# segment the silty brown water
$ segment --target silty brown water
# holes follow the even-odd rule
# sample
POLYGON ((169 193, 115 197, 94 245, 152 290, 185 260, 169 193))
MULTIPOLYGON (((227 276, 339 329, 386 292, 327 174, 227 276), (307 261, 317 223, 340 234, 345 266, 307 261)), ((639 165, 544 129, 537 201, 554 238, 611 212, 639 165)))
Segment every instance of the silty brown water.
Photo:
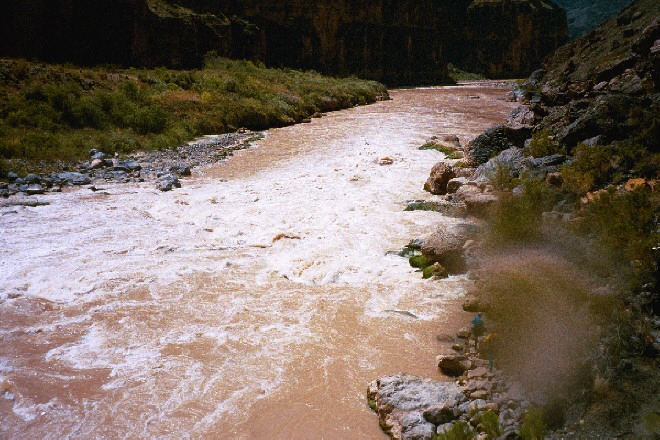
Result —
POLYGON ((403 258, 385 254, 430 231, 439 223, 456 221, 431 212, 404 212, 405 199, 434 198, 420 188, 432 165, 442 157, 438 152, 417 150, 430 135, 457 134, 464 143, 506 116, 513 105, 504 101, 506 88, 483 85, 391 91, 393 100, 333 113, 307 124, 273 130, 255 146, 187 181, 181 190, 161 194, 150 186, 108 186, 105 192, 72 191, 43 197, 50 206, 0 208, 0 393, 0 438, 317 438, 336 439, 383 438, 374 414, 367 408, 364 395, 368 381, 399 371, 441 378, 432 363, 439 346, 436 335, 455 331, 466 322, 457 304, 467 282, 461 276, 435 282, 424 281, 403 258), (383 155, 395 160, 389 167, 376 164, 383 155))

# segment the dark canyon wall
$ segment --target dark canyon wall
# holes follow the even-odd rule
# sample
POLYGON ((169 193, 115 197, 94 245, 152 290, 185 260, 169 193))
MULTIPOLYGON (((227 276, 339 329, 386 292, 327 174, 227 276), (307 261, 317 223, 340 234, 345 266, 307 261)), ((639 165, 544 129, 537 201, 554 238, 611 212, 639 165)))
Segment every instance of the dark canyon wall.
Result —
POLYGON ((259 1, 239 0, 217 1, 199 0, 98 0, 91 2, 80 0, 4 0, 0 5, 0 55, 85 64, 113 64, 150 67, 161 66, 184 68, 200 66, 205 53, 214 49, 219 55, 263 61, 268 65, 313 69, 329 74, 358 76, 375 79, 391 84, 437 83, 446 80, 446 66, 449 61, 492 76, 522 76, 537 67, 542 58, 568 38, 565 13, 551 2, 544 0, 323 0, 263 0, 259 1))

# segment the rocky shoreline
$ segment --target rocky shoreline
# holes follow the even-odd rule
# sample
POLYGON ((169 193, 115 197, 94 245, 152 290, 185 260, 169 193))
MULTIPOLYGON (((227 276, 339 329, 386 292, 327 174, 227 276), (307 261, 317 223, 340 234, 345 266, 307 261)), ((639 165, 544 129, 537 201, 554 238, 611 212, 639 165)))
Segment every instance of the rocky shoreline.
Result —
POLYGON ((21 204, 28 205, 35 204, 27 196, 61 192, 65 187, 87 186, 93 191, 99 191, 98 185, 109 183, 133 183, 152 182, 159 191, 167 191, 181 187, 180 178, 191 176, 194 169, 222 161, 233 155, 235 151, 247 148, 255 141, 264 137, 263 133, 242 129, 234 133, 206 136, 182 145, 176 149, 150 152, 139 152, 122 157, 107 157, 105 153, 94 149, 89 152, 90 156, 88 161, 60 166, 62 169, 54 173, 29 173, 22 177, 12 172, 7 174, 7 182, 0 182, 0 198, 13 198, 0 204, 21 204))
MULTIPOLYGON (((475 346, 470 327, 465 327, 454 336, 444 335, 438 338, 445 348, 436 359, 437 367, 448 380, 436 380, 403 374, 379 378, 368 385, 367 396, 369 405, 378 415, 381 428, 393 439, 427 440, 443 434, 450 435, 459 433, 478 438, 519 438, 526 416, 534 406, 509 377, 484 358, 484 350, 478 350, 475 346)), ((522 153, 515 150, 507 151, 475 168, 461 166, 474 148, 474 141, 465 152, 456 136, 434 136, 419 148, 440 150, 447 157, 434 166, 424 187, 432 194, 441 196, 441 202, 412 201, 407 209, 430 210, 461 219, 459 223, 441 227, 423 239, 415 239, 405 248, 410 251, 410 264, 421 269, 425 278, 445 278, 452 274, 465 273, 479 249, 478 237, 484 226, 483 218, 498 199, 500 192, 489 181, 500 162, 516 162, 519 169, 524 166, 527 171, 547 175, 555 171, 556 166, 545 161, 523 160, 522 153)), ((480 313, 482 307, 475 299, 468 296, 462 306, 466 312, 480 313)))
MULTIPOLYGON (((442 199, 438 201, 411 200, 407 210, 432 210, 461 220, 455 225, 440 228, 424 239, 414 239, 408 247, 411 265, 422 269, 424 278, 443 278, 453 273, 465 273, 477 283, 482 275, 479 256, 486 246, 479 242, 479 231, 493 229, 493 217, 504 204, 505 239, 513 238, 565 263, 603 284, 587 285, 585 300, 591 309, 579 318, 579 325, 599 333, 578 366, 568 373, 582 382, 563 391, 561 408, 550 408, 547 399, 536 397, 510 373, 504 374, 486 342, 478 350, 469 343, 470 327, 442 339, 446 346, 436 363, 446 380, 433 380, 401 374, 381 378, 370 383, 367 394, 370 407, 378 414, 381 428, 393 439, 498 438, 634 437, 657 438, 657 355, 660 351, 660 321, 657 316, 657 240, 657 166, 660 40, 660 10, 656 2, 639 0, 593 33, 558 50, 548 61, 545 69, 534 73, 508 96, 521 104, 502 125, 491 128, 462 148, 454 136, 434 137, 420 148, 441 150, 447 158, 434 166, 424 188, 442 199), (614 255, 566 255, 576 251, 560 238, 543 236, 546 230, 561 233, 585 246, 598 246, 593 254, 606 249, 614 255), (608 258, 608 272, 589 272, 589 259, 608 258), (622 257, 633 242, 635 258, 622 257), (510 236, 531 231, 534 237, 510 236), (603 306, 603 291, 612 302, 603 306), (528 230, 517 225, 529 221, 528 230), (628 403, 618 402, 624 395, 628 403)), ((494 303, 482 304, 470 292, 462 308, 469 313, 486 312, 486 325, 496 332, 512 323, 488 321, 494 303)), ((551 321, 527 333, 543 330, 556 334, 551 321)), ((575 294, 568 284, 550 293, 575 294)), ((517 291, 508 300, 519 300, 531 292, 517 291)), ((535 267, 528 276, 539 279, 542 268, 535 267)))

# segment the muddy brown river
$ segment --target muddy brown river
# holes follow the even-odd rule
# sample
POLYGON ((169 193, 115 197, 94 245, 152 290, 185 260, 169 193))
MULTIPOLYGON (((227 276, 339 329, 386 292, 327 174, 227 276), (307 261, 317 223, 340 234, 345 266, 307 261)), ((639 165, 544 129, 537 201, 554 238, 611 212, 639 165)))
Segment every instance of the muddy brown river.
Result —
POLYGON ((203 170, 174 191, 162 194, 150 184, 104 186, 105 191, 93 193, 84 188, 38 197, 50 205, 35 207, 5 206, 0 209, 0 438, 23 439, 155 438, 282 439, 382 439, 377 418, 365 404, 367 382, 384 375, 403 372, 442 379, 433 363, 440 346, 437 337, 465 325, 467 318, 459 306, 467 281, 459 275, 440 281, 424 281, 405 259, 386 252, 399 249, 411 239, 429 234, 437 224, 457 221, 433 212, 404 212, 405 200, 435 198, 421 189, 432 165, 443 157, 441 153, 417 149, 431 135, 457 134, 463 143, 505 118, 513 104, 504 101, 508 88, 475 83, 463 86, 390 91, 393 100, 333 113, 307 124, 268 131, 267 138, 225 162, 203 170), (384 155, 394 160, 390 166, 377 164, 384 155))

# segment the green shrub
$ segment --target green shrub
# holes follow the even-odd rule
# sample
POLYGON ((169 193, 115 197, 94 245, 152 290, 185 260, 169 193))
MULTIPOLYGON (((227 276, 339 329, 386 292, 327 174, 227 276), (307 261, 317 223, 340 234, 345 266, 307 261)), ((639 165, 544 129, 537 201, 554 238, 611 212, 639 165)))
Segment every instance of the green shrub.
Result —
POLYGON ((507 193, 503 194, 494 207, 490 218, 489 241, 493 244, 532 242, 541 238, 541 225, 542 213, 552 208, 560 198, 558 192, 551 186, 542 182, 529 179, 523 181, 522 193, 518 195, 507 193))
POLYGON ((642 187, 632 191, 609 191, 584 207, 582 220, 578 225, 580 232, 595 238, 610 252, 621 257, 626 261, 636 261, 640 271, 645 272, 652 271, 654 266, 653 249, 660 240, 660 234, 657 228, 657 213, 660 206, 660 196, 649 188, 642 187))
POLYGON ((497 162, 496 167, 494 173, 490 176, 489 180, 493 187, 501 191, 508 190, 512 190, 519 183, 519 179, 514 178, 511 173, 510 169, 504 164, 500 162, 497 162))
POLYGON ((482 425, 483 431, 486 434, 492 439, 498 438, 502 434, 497 413, 491 410, 489 410, 481 414, 480 419, 480 424, 482 425))
POLYGON ((549 156, 555 154, 564 154, 567 152, 556 139, 553 133, 547 129, 543 129, 533 133, 530 145, 527 150, 528 154, 535 158, 549 156))
POLYGON ((442 433, 437 434, 432 438, 435 440, 471 440, 477 437, 477 433, 465 422, 461 421, 458 421, 453 423, 449 429, 442 433))
POLYGON ((81 69, 77 67, 45 66, 34 68, 30 62, 15 62, 10 75, 21 79, 17 82, 0 82, 0 154, 6 158, 26 159, 31 161, 84 159, 89 148, 101 148, 109 152, 129 152, 138 149, 154 149, 173 148, 199 134, 218 134, 244 127, 258 129, 289 124, 310 117, 314 112, 331 110, 374 101, 378 95, 386 92, 385 87, 377 83, 349 78, 339 79, 322 76, 314 72, 302 72, 286 69, 267 69, 247 61, 236 61, 208 56, 204 70, 177 71, 160 68, 151 70, 81 69))
POLYGON ((543 419, 541 409, 533 407, 525 413, 519 431, 523 440, 543 440, 547 429, 546 425, 543 419))

